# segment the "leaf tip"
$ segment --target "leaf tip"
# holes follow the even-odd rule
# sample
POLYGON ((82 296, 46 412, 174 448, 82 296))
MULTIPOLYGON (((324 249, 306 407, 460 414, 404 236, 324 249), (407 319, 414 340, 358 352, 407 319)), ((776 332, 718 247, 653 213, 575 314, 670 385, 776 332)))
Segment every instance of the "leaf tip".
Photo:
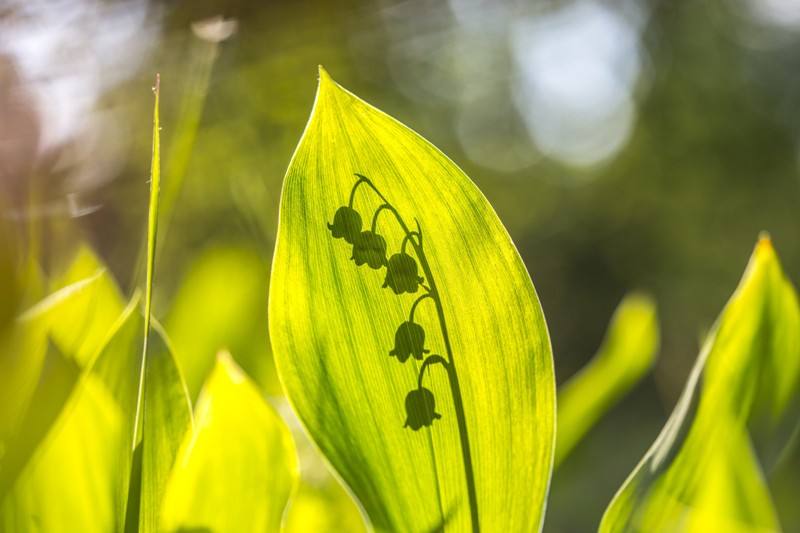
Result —
POLYGON ((216 360, 216 365, 218 369, 228 376, 231 381, 236 384, 245 381, 247 378, 243 371, 235 361, 230 353, 226 350, 222 350, 217 353, 216 360))
POLYGON ((322 65, 318 65, 318 70, 319 80, 321 85, 325 83, 331 82, 333 81, 328 73, 322 65))
POLYGON ((770 234, 763 230, 759 235, 759 238, 752 256, 761 264, 767 264, 777 259, 777 255, 772 242, 770 234))
POLYGON ((770 233, 765 230, 760 232, 758 242, 756 247, 757 251, 761 251, 761 250, 765 251, 773 249, 770 233))

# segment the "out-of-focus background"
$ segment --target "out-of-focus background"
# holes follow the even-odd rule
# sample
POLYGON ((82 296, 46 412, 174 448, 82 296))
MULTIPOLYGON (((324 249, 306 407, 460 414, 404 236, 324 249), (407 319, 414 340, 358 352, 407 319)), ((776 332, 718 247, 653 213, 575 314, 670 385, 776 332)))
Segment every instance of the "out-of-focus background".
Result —
MULTIPOLYGON (((575 1, 469 0, 282 1, 201 1, 3 0, 0 4, 0 286, 0 324, 36 295, 37 287, 6 284, 12 265, 34 250, 46 273, 63 272, 81 242, 88 242, 105 261, 126 295, 140 280, 148 195, 154 77, 161 73, 163 161, 162 222, 155 286, 155 313, 172 337, 177 353, 212 359, 218 348, 227 348, 290 420, 271 361, 266 316, 268 281, 282 178, 312 108, 319 63, 343 86, 411 127, 444 151, 471 177, 497 210, 527 265, 549 322, 559 385, 581 368, 597 350, 612 312, 626 291, 640 288, 656 297, 662 328, 661 352, 653 373, 595 427, 555 473, 544 531, 594 531, 605 506, 656 436, 677 398, 698 351, 698 343, 736 286, 760 230, 768 230, 790 277, 800 279, 800 4, 795 0, 575 1)), ((304 483, 286 526, 293 531, 359 531, 360 515, 307 442, 299 442, 304 483)), ((195 398, 204 377, 202 367, 185 376, 195 398)))

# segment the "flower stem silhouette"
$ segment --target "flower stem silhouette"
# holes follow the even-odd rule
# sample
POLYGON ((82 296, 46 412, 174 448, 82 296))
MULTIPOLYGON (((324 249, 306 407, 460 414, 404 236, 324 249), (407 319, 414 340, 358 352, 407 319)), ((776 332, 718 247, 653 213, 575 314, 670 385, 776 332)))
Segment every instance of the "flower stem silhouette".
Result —
MULTIPOLYGON (((339 208, 354 212, 352 205, 359 186, 365 184, 383 201, 373 215, 370 233, 376 235, 376 226, 379 214, 384 211, 391 212, 404 234, 399 253, 394 255, 386 264, 387 275, 384 287, 390 287, 396 294, 417 292, 417 286, 422 286, 426 292, 413 302, 409 315, 409 321, 402 326, 403 334, 399 332, 397 338, 401 341, 389 355, 395 355, 402 364, 412 352, 417 359, 424 357, 424 331, 414 323, 414 316, 417 306, 427 298, 434 302, 446 357, 436 354, 426 357, 420 366, 417 389, 410 392, 405 400, 409 416, 405 426, 415 431, 432 425, 434 420, 441 417, 434 410, 435 405, 433 393, 422 386, 425 370, 434 364, 441 364, 447 375, 457 421, 471 516, 472 531, 476 533, 480 531, 477 499, 469 438, 461 390, 440 294, 432 271, 423 247, 423 235, 418 219, 416 231, 412 231, 395 208, 367 177, 356 173, 357 180, 352 189, 347 208, 339 208), (422 278, 417 277, 416 263, 405 251, 410 243, 423 274, 422 278)), ((334 238, 338 236, 330 224, 334 238)))

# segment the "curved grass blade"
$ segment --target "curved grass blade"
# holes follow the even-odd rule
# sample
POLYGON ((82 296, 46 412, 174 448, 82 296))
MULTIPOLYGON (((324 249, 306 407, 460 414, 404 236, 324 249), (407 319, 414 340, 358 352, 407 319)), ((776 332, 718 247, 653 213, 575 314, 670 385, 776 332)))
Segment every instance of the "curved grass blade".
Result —
POLYGON ((162 525, 162 531, 211 531, 218 533, 248 531, 279 531, 284 511, 297 481, 297 460, 291 436, 283 421, 227 353, 219 355, 200 396, 195 414, 197 430, 186 434, 166 489, 162 525))
POLYGON ((378 531, 427 531, 442 527, 449 531, 537 531, 540 527, 552 464, 555 401, 551 347, 538 299, 519 255, 490 205, 468 178, 438 150, 409 129, 337 86, 323 70, 313 113, 285 178, 270 293, 270 333, 280 377, 291 403, 313 439, 360 500, 378 531))
MULTIPOLYGON (((147 255, 142 355, 133 441, 134 451, 141 439, 141 477, 137 471, 131 478, 141 483, 141 491, 138 505, 139 513, 138 531, 146 533, 157 531, 159 526, 161 507, 166 484, 184 434, 192 427, 191 404, 186 387, 162 328, 152 321, 152 297, 159 214, 160 168, 160 137, 159 114, 160 79, 157 75, 154 91, 155 95, 149 214, 147 237, 147 255), (151 336, 151 330, 157 334, 151 336)), ((133 461, 134 467, 138 467, 138 461, 133 461)), ((130 524, 132 516, 126 519, 130 524)))
POLYGON ((741 282, 716 323, 693 369, 683 394, 659 437, 617 494, 604 515, 600 530, 604 532, 639 531, 726 531, 745 532, 780 531, 780 525, 762 471, 763 448, 757 442, 777 442, 773 447, 782 448, 786 443, 781 430, 788 420, 793 425, 797 422, 800 372, 800 309, 795 291, 785 276, 769 239, 761 237, 741 282))
POLYGON ((658 320, 655 302, 647 296, 635 293, 626 296, 619 305, 613 316, 603 343, 595 357, 558 391, 557 436, 555 462, 556 468, 601 417, 647 374, 655 360, 659 342, 658 320))

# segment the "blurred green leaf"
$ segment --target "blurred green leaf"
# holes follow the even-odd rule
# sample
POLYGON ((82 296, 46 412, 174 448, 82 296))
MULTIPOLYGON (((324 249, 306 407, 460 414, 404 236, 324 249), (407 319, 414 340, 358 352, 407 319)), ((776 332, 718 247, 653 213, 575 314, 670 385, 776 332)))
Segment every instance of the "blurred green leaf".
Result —
POLYGON ((217 533, 252 531, 279 531, 285 508, 297 481, 297 460, 291 436, 283 421, 227 353, 219 355, 200 396, 196 411, 196 429, 187 433, 167 486, 162 523, 164 531, 207 530, 217 533))
POLYGON ((288 510, 283 531, 287 533, 303 533, 311 531, 318 533, 336 533, 344 531, 351 533, 364 533, 368 532, 364 519, 360 510, 346 490, 333 478, 329 476, 323 484, 313 484, 305 482, 301 482, 288 510))
POLYGON ((69 273, 54 285, 59 289, 26 311, 16 322, 0 351, 0 437, 6 451, 0 463, 0 498, 10 489, 60 414, 80 373, 75 363, 84 365, 95 355, 111 332, 114 322, 121 313, 120 298, 108 274, 88 249, 84 249, 70 269, 69 273))
MULTIPOLYGON (((124 503, 127 493, 138 371, 133 360, 141 358, 141 315, 136 311, 139 301, 138 294, 123 313, 105 345, 100 350, 96 359, 81 376, 65 406, 47 436, 26 466, 3 505, 3 521, 7 531, 68 531, 78 529, 82 531, 118 531, 124 520, 124 503)), ((75 283, 55 295, 75 290, 75 283)), ((36 352, 23 352, 30 356, 36 352)))
POLYGON ((281 394, 271 357, 268 338, 264 333, 264 326, 267 322, 266 298, 268 293, 266 274, 269 266, 255 253, 239 248, 211 248, 200 255, 189 270, 164 322, 192 398, 196 399, 203 382, 214 363, 216 353, 222 349, 229 350, 248 374, 269 394, 281 394))
POLYGON ((74 362, 66 359, 51 342, 48 346, 38 381, 20 425, 11 438, 5 440, 4 453, 0 454, 0 502, 5 496, 61 412, 70 395, 79 375, 79 369, 74 362))
POLYGON ((14 323, 5 339, 0 339, 0 439, 8 441, 16 431, 22 421, 40 378, 47 351, 48 337, 55 340, 60 352, 69 358, 77 351, 87 354, 96 349, 109 331, 111 326, 103 332, 99 327, 91 324, 95 316, 79 314, 95 297, 95 289, 103 273, 99 270, 93 277, 76 282, 55 292, 39 302, 22 314, 14 323), (76 331, 85 333, 76 335, 76 331))
POLYGON ((549 339, 539 303, 522 261, 491 206, 467 177, 436 148, 401 124, 340 88, 322 71, 314 111, 284 180, 279 230, 270 289, 270 332, 279 373, 289 398, 306 429, 361 502, 378 531, 469 531, 537 531, 540 527, 551 470, 554 441, 555 392, 549 339), (400 324, 409 320, 411 306, 426 289, 417 286, 416 261, 431 295, 418 302, 414 324, 426 328, 427 374, 420 377, 422 352, 411 359, 409 345, 419 343, 418 333, 400 334, 398 348, 391 349, 400 324), (364 227, 353 230, 353 216, 346 206, 357 181, 362 185, 350 206, 362 216, 364 227), (389 204, 368 235, 364 235, 380 205, 389 204), (387 258, 401 249, 407 237, 409 254, 387 258), (385 239, 389 252, 383 259, 380 238, 385 239), (353 253, 358 261, 372 263, 358 268, 350 259, 353 253), (408 289, 416 294, 395 295, 408 289))
POLYGON ((646 375, 655 360, 659 342, 658 320, 655 302, 647 296, 635 293, 626 296, 619 305, 611 321, 603 343, 595 357, 576 375, 569 380, 558 392, 557 427, 557 440, 555 463, 557 467, 580 440, 608 410, 646 375))
POLYGON ((74 359, 82 367, 86 366, 92 359, 106 340, 112 328, 124 309, 124 301, 109 273, 89 249, 82 247, 78 255, 66 274, 54 284, 55 292, 30 308, 21 315, 21 320, 36 321, 37 327, 46 332, 61 351, 74 359))
POLYGON ((661 434, 620 490, 608 508, 601 524, 601 532, 634 531, 780 531, 778 518, 764 479, 758 446, 754 447, 750 434, 765 442, 779 440, 778 449, 786 444, 782 429, 787 421, 794 427, 798 419, 798 380, 800 376, 800 311, 795 290, 785 276, 769 239, 764 236, 757 246, 742 280, 711 332, 693 370, 683 394, 661 434))
POLYGON ((62 349, 70 353, 77 344, 76 358, 84 366, 94 357, 127 304, 127 298, 122 294, 116 281, 92 248, 86 242, 81 242, 71 262, 64 273, 50 285, 52 292, 82 280, 97 276, 97 282, 92 285, 92 290, 84 298, 74 301, 71 309, 63 309, 54 322, 55 337, 64 339, 62 349), (70 315, 83 317, 87 324, 81 328, 70 328, 69 322, 64 320, 70 315), (70 339, 81 340, 81 345, 70 339))
POLYGON ((115 530, 115 508, 114 501, 115 479, 113 474, 117 465, 122 417, 109 391, 101 381, 89 374, 76 389, 47 438, 38 449, 0 507, 0 530, 11 532, 30 532, 34 531, 63 532, 75 531, 104 533, 115 530))

